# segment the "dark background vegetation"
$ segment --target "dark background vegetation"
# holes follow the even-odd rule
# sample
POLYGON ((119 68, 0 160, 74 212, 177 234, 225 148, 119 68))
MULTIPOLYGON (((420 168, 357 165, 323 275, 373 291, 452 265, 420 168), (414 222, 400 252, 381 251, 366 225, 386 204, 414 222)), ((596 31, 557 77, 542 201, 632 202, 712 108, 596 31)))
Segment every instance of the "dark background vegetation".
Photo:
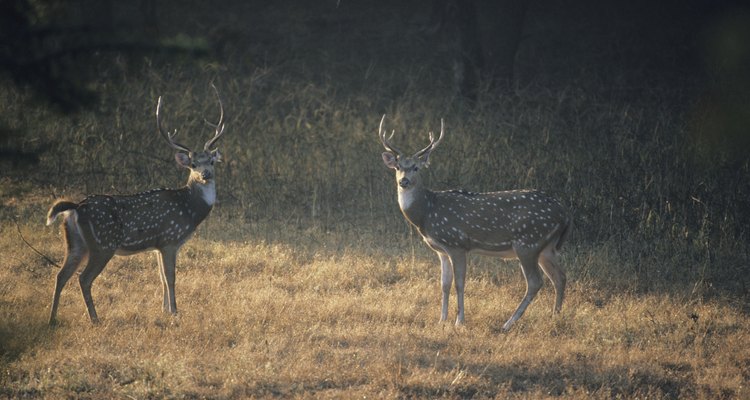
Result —
MULTIPOLYGON (((695 290, 706 295, 729 294, 747 308, 750 171, 747 154, 750 147, 750 12, 738 2, 558 1, 234 1, 98 1, 4 0, 1 4, 0 42, 1 82, 0 157, 4 198, 18 199, 29 193, 46 193, 48 203, 58 196, 78 197, 91 192, 129 193, 155 186, 174 186, 185 178, 154 129, 153 112, 157 96, 164 96, 167 125, 180 128, 182 140, 196 146, 208 137, 202 118, 213 119, 216 107, 208 86, 211 81, 220 89, 228 112, 227 133, 220 143, 227 161, 219 170, 219 218, 224 221, 278 221, 278 229, 314 225, 330 230, 369 229, 382 233, 384 241, 415 240, 397 210, 392 178, 381 165, 375 131, 380 116, 385 113, 403 148, 418 149, 444 117, 448 136, 433 160, 431 186, 441 189, 461 186, 478 191, 533 186, 561 197, 574 211, 577 227, 568 249, 577 259, 589 254, 589 264, 568 266, 572 277, 630 290, 695 290)), ((6 199, 2 218, 25 214, 6 199)))
POLYGON ((741 2, 693 1, 334 0, 306 1, 0 0, 0 329, 0 398, 252 398, 256 397, 375 398, 747 398, 750 363, 748 344, 750 217, 750 9, 741 2), (420 149, 444 118, 447 136, 431 157, 428 181, 432 188, 484 191, 537 187, 563 200, 574 215, 574 229, 561 254, 569 282, 562 314, 550 319, 551 289, 548 283, 511 333, 499 329, 524 291, 516 263, 472 256, 467 285, 467 327, 436 324, 440 296, 437 259, 399 214, 393 173, 383 165, 376 126, 384 113, 397 145, 406 151, 420 149), (226 109, 226 133, 218 143, 226 161, 217 168, 218 204, 179 254, 177 290, 180 316, 162 315, 153 255, 115 258, 93 286, 103 323, 89 326, 75 281, 64 288, 59 327, 47 329, 47 315, 56 270, 22 243, 17 232, 58 262, 64 254, 58 227, 43 227, 48 207, 59 197, 78 200, 91 193, 126 193, 180 185, 187 178, 154 126, 156 99, 163 95, 164 125, 179 132, 177 141, 198 148, 209 138, 218 110, 210 83, 219 89, 226 109))

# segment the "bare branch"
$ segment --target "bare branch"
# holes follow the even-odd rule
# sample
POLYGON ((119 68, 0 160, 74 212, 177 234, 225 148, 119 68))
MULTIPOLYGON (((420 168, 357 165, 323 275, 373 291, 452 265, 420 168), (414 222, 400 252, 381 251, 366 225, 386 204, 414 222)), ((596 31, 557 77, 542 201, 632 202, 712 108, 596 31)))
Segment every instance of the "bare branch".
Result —
POLYGON ((15 224, 19 235, 22 241, 31 249, 37 254, 45 260, 49 264, 61 269, 62 268, 59 264, 55 263, 52 259, 38 250, 28 242, 25 238, 22 233, 19 225, 16 219, 12 218, 15 224))

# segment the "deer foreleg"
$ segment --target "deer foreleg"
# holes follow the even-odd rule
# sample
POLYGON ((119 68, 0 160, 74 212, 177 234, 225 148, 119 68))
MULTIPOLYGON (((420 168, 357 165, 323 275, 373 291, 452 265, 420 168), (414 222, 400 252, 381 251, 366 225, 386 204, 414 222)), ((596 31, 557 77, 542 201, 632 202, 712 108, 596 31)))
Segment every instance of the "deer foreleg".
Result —
POLYGON ((169 291, 165 274, 164 273, 164 266, 162 254, 158 251, 156 255, 157 260, 160 279, 162 285, 163 301, 162 308, 163 312, 169 312, 169 297, 168 295, 169 291))
POLYGON ((456 325, 463 325, 465 321, 464 315, 464 294, 466 271, 466 253, 462 251, 458 252, 454 252, 450 254, 450 261, 451 261, 454 278, 457 301, 457 312, 456 325))
POLYGON ((441 322, 447 321, 448 311, 448 307, 450 295, 450 291, 453 283, 453 269, 449 258, 446 254, 438 253, 441 264, 441 277, 442 299, 442 305, 440 321, 441 322))
POLYGON ((160 265, 163 287, 164 307, 164 311, 173 314, 177 313, 175 294, 176 256, 177 252, 177 248, 168 248, 159 250, 160 265))

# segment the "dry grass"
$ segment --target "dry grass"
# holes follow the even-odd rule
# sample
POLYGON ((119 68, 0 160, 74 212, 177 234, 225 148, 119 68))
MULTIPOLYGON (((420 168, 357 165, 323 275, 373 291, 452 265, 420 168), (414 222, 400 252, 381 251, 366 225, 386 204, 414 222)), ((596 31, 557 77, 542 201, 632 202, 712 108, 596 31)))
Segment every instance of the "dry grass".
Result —
MULTIPOLYGON (((419 4, 338 2, 297 8, 282 1, 249 11, 244 1, 215 10, 203 2, 159 2, 165 8, 162 35, 169 40, 186 27, 200 27, 213 53, 203 60, 155 53, 144 57, 102 55, 85 60, 91 88, 102 95, 94 108, 74 115, 62 115, 0 78, 0 131, 4 145, 41 152, 39 166, 1 164, 0 197, 0 398, 221 398, 284 397, 311 398, 750 398, 749 235, 750 162, 704 143, 722 139, 714 128, 738 122, 704 107, 710 83, 695 84, 695 75, 655 71, 650 66, 601 61, 617 49, 565 36, 566 31, 547 42, 539 33, 524 42, 519 55, 519 85, 512 95, 485 93, 471 106, 454 95, 446 61, 452 43, 421 32, 419 20, 406 23, 392 18, 393 7, 415 7, 419 4), (537 187, 560 197, 575 213, 575 228, 562 256, 570 283, 562 315, 551 317, 553 298, 549 283, 510 333, 499 330, 524 293, 518 265, 480 256, 470 260, 465 329, 439 323, 439 263, 398 213, 392 174, 381 163, 376 128, 384 112, 404 149, 417 149, 445 117, 447 138, 431 158, 430 179, 433 187, 484 190, 537 187), (202 118, 216 119, 210 81, 219 86, 227 113, 227 132, 219 144, 227 162, 218 167, 219 204, 177 258, 177 319, 161 314, 160 286, 153 254, 114 259, 93 286, 101 325, 90 326, 75 279, 63 290, 57 329, 46 325, 56 271, 20 243, 13 219, 34 246, 59 261, 64 254, 58 230, 42 226, 46 210, 57 196, 79 199, 87 193, 130 193, 154 187, 176 186, 186 178, 154 130, 153 112, 158 94, 164 96, 165 123, 180 130, 180 140, 193 147, 209 137, 202 118)), ((741 110, 748 96, 713 94, 741 110)))
MULTIPOLYGON (((91 327, 75 283, 64 289, 59 317, 63 324, 52 331, 45 325, 55 270, 42 264, 28 249, 17 246, 9 227, 3 232, 2 253, 9 255, 10 265, 1 272, 0 314, 3 354, 2 395, 10 397, 142 398, 351 397, 468 397, 531 398, 562 397, 588 398, 637 397, 662 398, 743 398, 748 396, 750 322, 741 310, 721 300, 707 301, 696 295, 614 293, 591 282, 572 282, 563 314, 549 317, 553 299, 549 284, 511 333, 500 333, 500 327, 524 292, 517 265, 475 258, 467 288, 467 327, 436 323, 440 306, 437 260, 410 237, 381 240, 371 234, 356 237, 348 230, 326 232, 315 228, 283 230, 273 242, 245 234, 243 241, 235 241, 240 233, 274 230, 270 225, 230 224, 228 220, 213 217, 183 251, 178 271, 177 296, 181 314, 175 319, 160 312, 160 289, 153 255, 116 258, 95 284, 94 294, 103 323, 91 327), (417 246, 412 257, 408 247, 417 246)), ((24 228, 35 245, 61 257, 54 229, 24 228)), ((575 270, 584 255, 564 259, 575 270)))

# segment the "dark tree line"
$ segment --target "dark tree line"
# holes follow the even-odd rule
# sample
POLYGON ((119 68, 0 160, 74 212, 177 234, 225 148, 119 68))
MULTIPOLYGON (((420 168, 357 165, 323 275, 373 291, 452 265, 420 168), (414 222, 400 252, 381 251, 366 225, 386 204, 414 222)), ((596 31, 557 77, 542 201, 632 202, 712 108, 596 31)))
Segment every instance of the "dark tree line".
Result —
POLYGON ((510 89, 514 76, 515 56, 521 41, 528 4, 528 0, 434 0, 432 15, 435 25, 447 34, 458 38, 457 53, 452 61, 456 86, 462 95, 470 99, 475 99, 480 85, 485 84, 493 91, 506 91, 510 89))
MULTIPOLYGON (((156 0, 142 0, 119 3, 112 0, 82 0, 73 2, 62 0, 0 0, 0 74, 9 79, 18 87, 30 89, 36 99, 66 113, 90 106, 96 99, 96 93, 86 88, 89 80, 96 76, 97 55, 103 53, 115 53, 128 57, 162 53, 188 53, 194 55, 203 55, 206 49, 162 43, 159 36, 156 0), (124 8, 127 12, 125 16, 119 14, 124 8)), ((8 161, 15 165, 35 164, 39 150, 30 152, 8 147, 5 137, 20 134, 0 125, 0 160, 8 161)))
POLYGON ((82 28, 74 31, 70 28, 66 30, 39 23, 39 18, 33 5, 27 0, 5 0, 0 3, 0 63, 3 72, 9 76, 17 85, 31 87, 44 98, 66 110, 73 109, 91 100, 75 81, 64 74, 63 65, 65 60, 70 54, 62 36, 74 33, 84 33, 82 28))
POLYGON ((207 50, 183 44, 165 43, 160 38, 157 4, 156 0, 139 0, 132 2, 117 2, 113 0, 82 0, 73 2, 62 0, 1 0, 0 5, 0 73, 6 74, 18 85, 32 88, 40 99, 48 102, 64 111, 73 111, 92 102, 94 94, 84 89, 87 78, 87 64, 99 53, 114 53, 130 56, 159 53, 188 53, 194 55, 203 55, 207 50))

